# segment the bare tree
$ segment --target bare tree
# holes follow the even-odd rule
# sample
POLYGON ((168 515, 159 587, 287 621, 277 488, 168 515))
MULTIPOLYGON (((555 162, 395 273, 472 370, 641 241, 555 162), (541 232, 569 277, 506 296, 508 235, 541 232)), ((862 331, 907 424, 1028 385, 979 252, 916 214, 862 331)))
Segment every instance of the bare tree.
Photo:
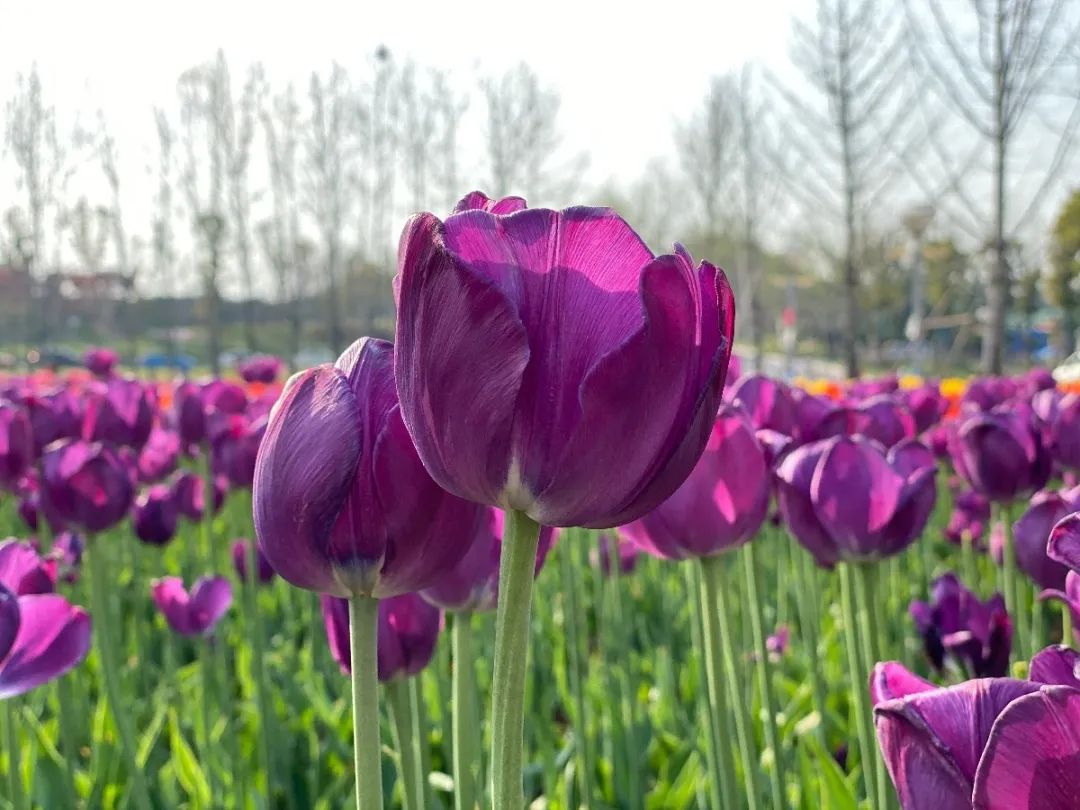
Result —
POLYGON ((434 148, 438 134, 440 112, 429 77, 423 74, 413 62, 408 62, 402 69, 398 84, 398 95, 401 107, 401 156, 404 173, 404 182, 409 195, 409 204, 413 211, 424 210, 432 172, 437 159, 434 148))
POLYGON ((979 139, 975 155, 988 150, 992 155, 990 205, 981 204, 962 177, 951 177, 951 190, 980 228, 992 257, 982 349, 982 368, 990 374, 1002 371, 1006 316, 1009 304, 1010 272, 1007 256, 1008 246, 1020 228, 1034 215, 1072 150, 1080 119, 1080 79, 1075 70, 1080 61, 1076 44, 1080 36, 1080 22, 1065 0, 978 0, 969 4, 944 4, 937 0, 905 0, 907 18, 928 83, 937 87, 947 104, 962 118, 979 139), (1028 202, 1013 207, 1021 168, 1030 177, 1030 161, 1019 162, 1016 146, 1026 131, 1042 125, 1051 118, 1051 143, 1043 143, 1038 150, 1050 158, 1042 162, 1042 176, 1028 202), (1057 95, 1059 115, 1051 115, 1045 101, 1057 95), (1062 110, 1061 96, 1069 99, 1062 110))
MULTIPOLYGON (((164 110, 157 108, 154 113, 157 137, 157 188, 154 199, 151 226, 151 244, 155 282, 163 297, 172 298, 175 294, 175 268, 176 254, 173 229, 174 205, 173 201, 174 147, 176 134, 164 110)), ((175 355, 176 349, 171 323, 164 331, 166 350, 169 355, 175 355)))
POLYGON ((440 71, 432 75, 432 102, 437 111, 439 136, 433 148, 436 158, 433 168, 433 179, 439 203, 444 211, 449 211, 468 190, 461 187, 458 140, 460 123, 468 107, 469 99, 467 95, 459 95, 454 89, 447 74, 440 71))
POLYGON ((812 24, 796 20, 793 29, 792 60, 814 92, 808 95, 771 80, 788 107, 785 138, 798 171, 786 160, 790 191, 808 213, 825 219, 836 233, 840 247, 826 251, 840 265, 845 307, 845 362, 848 375, 858 376, 860 220, 875 208, 902 175, 902 162, 919 141, 907 122, 912 92, 904 84, 907 42, 901 19, 881 0, 818 0, 816 19, 812 24))
POLYGON ((305 169, 302 187, 304 204, 320 232, 323 253, 328 340, 332 351, 339 353, 344 347, 339 295, 341 288, 344 231, 346 219, 352 206, 351 186, 356 174, 357 145, 352 121, 355 113, 352 92, 346 72, 340 65, 334 64, 326 78, 313 72, 309 87, 310 115, 305 128, 305 169))
POLYGON ((355 142, 352 147, 356 151, 354 169, 360 190, 358 228, 359 253, 365 260, 380 266, 389 261, 398 157, 402 139, 408 135, 400 130, 399 70, 388 48, 381 46, 374 52, 371 63, 373 74, 371 85, 355 95, 355 142))

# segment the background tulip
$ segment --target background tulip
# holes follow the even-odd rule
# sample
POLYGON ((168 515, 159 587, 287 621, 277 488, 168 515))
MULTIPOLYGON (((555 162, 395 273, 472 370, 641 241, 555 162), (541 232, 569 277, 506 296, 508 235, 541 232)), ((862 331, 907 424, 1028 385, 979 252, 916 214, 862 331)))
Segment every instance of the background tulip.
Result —
MULTIPOLYGON (((442 623, 442 615, 440 610, 415 594, 405 594, 380 600, 378 615, 378 678, 383 683, 395 678, 416 675, 427 666, 433 655, 442 623)), ((331 652, 344 673, 351 673, 350 643, 347 600, 323 595, 321 601, 324 620, 331 652)))
POLYGON ((54 590, 57 576, 57 568, 54 561, 42 559, 30 543, 23 542, 11 538, 0 542, 0 584, 17 596, 34 594, 49 593, 54 590))
POLYGON ((41 594, 18 596, 0 584, 0 700, 22 694, 62 675, 82 661, 89 650, 91 624, 89 615, 80 608, 72 606, 65 598, 52 594, 41 594))
POLYGON ((118 446, 125 446, 139 449, 145 444, 152 430, 154 417, 154 406, 149 393, 142 383, 136 380, 112 379, 94 390, 87 399, 82 421, 81 436, 85 441, 99 441, 118 446))
POLYGON ((83 357, 84 364, 89 371, 99 377, 106 378, 111 376, 118 361, 118 356, 115 351, 102 347, 94 347, 86 350, 83 357))
POLYGON ((43 473, 42 490, 47 512, 54 512, 65 523, 92 533, 104 531, 122 520, 127 513, 133 499, 133 487, 126 469, 115 450, 102 444, 77 441, 68 441, 50 448, 43 457, 43 473))
POLYGON ((233 542, 231 552, 235 569, 241 581, 247 581, 248 575, 248 566, 251 555, 255 556, 256 567, 255 571, 257 581, 264 584, 271 581, 275 574, 273 567, 257 544, 252 544, 247 538, 240 538, 233 542))
POLYGON ((229 581, 222 576, 200 577, 194 584, 189 594, 179 577, 166 577, 153 581, 151 589, 153 601, 172 629, 182 635, 205 635, 211 633, 232 603, 232 590, 229 581))
POLYGON ((132 513, 133 527, 136 535, 141 541, 152 545, 163 546, 172 540, 176 533, 179 514, 176 503, 169 488, 163 485, 156 485, 151 487, 136 499, 132 513))
POLYGON ((1021 408, 977 413, 964 419, 952 437, 950 450, 957 471, 976 490, 993 501, 1011 501, 1021 495, 1043 487, 1051 474, 1051 459, 1038 433, 1033 430, 1028 412, 1021 408))
POLYGON ((1067 567, 1047 556, 1047 543, 1054 525, 1060 520, 1080 507, 1080 488, 1055 492, 1040 492, 1033 496, 1027 509, 1014 525, 1012 534, 1017 564, 1040 587, 1060 590, 1064 585, 1067 567))
POLYGON ((0 400, 0 488, 14 489, 18 482, 33 462, 35 457, 31 420, 25 409, 12 403, 0 400))
POLYGON ((282 361, 276 357, 268 355, 256 355, 239 364, 238 371, 243 379, 249 383, 256 383, 269 384, 274 382, 282 371, 283 365, 282 361))

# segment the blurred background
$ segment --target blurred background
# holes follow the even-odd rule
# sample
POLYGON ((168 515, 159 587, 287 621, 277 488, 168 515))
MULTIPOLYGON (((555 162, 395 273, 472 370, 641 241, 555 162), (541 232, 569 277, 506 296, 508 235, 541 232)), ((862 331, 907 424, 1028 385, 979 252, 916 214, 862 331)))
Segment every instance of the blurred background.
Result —
POLYGON ((274 353, 301 367, 331 359, 358 335, 392 336, 396 240, 409 213, 429 209, 442 217, 469 190, 526 196, 532 206, 611 205, 660 253, 677 241, 728 270, 738 299, 738 349, 747 364, 777 374, 840 375, 887 369, 942 375, 1043 364, 1072 374, 1080 290, 1080 0, 762 0, 756 3, 671 1, 653 5, 557 0, 536 4, 190 2, 170 5, 101 0, 91 4, 35 2, 4 9, 0 73, 0 367, 77 365, 87 344, 115 345, 127 364, 165 371, 228 368, 250 353, 274 353))

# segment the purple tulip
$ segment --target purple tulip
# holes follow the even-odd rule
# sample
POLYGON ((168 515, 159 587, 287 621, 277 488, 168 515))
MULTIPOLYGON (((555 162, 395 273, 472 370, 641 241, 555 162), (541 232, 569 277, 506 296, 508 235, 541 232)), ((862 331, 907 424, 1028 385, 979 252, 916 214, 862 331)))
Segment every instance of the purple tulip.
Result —
POLYGON ((958 580, 955 574, 949 572, 932 583, 930 604, 913 599, 909 607, 909 612, 924 642, 924 648, 929 661, 941 673, 947 654, 964 667, 972 677, 999 677, 1007 675, 1012 644, 1012 626, 1002 595, 995 593, 984 603, 958 580))
POLYGON ((12 490, 34 462, 35 452, 31 420, 26 410, 22 407, 0 399, 0 489, 6 488, 12 490))
POLYGON ((778 499, 784 520, 798 541, 813 554, 819 565, 830 567, 839 561, 869 561, 899 553, 922 534, 936 501, 935 459, 926 447, 912 440, 899 444, 886 453, 875 443, 859 437, 837 437, 801 447, 788 454, 777 471, 778 499))
POLYGON ((152 581, 151 588, 153 601, 172 629, 182 635, 207 635, 211 632, 232 604, 232 590, 229 581, 222 576, 200 577, 194 584, 189 594, 179 577, 166 577, 152 581))
POLYGON ((156 427, 151 433, 146 444, 142 449, 137 460, 137 466, 139 478, 143 483, 155 483, 164 479, 175 471, 178 461, 180 449, 180 439, 176 433, 156 427))
POLYGON ((269 355, 256 355, 239 364, 238 371, 245 382, 254 383, 271 384, 277 379, 283 368, 283 363, 279 358, 269 355))
MULTIPOLYGON (((182 472, 172 478, 170 490, 180 515, 194 522, 200 522, 204 516, 205 504, 204 491, 205 487, 204 480, 199 476, 190 472, 182 472)), ((227 482, 219 478, 214 478, 213 509, 214 514, 219 513, 224 504, 224 500, 227 489, 227 482)))
POLYGON ((0 700, 20 695, 61 676, 82 661, 89 650, 91 626, 90 616, 81 608, 73 606, 63 597, 53 594, 17 595, 0 585, 0 700))
POLYGON ((58 564, 58 576, 69 584, 77 582, 85 545, 83 538, 79 534, 68 531, 64 531, 56 535, 48 556, 58 564))
POLYGON ((1052 559, 1061 563, 1071 569, 1080 571, 1080 512, 1075 512, 1062 518, 1052 529, 1048 539, 1047 548, 1047 555, 1052 559))
MULTIPOLYGON (((380 682, 416 675, 426 667, 433 656, 442 623, 442 613, 414 592, 381 599, 378 608, 377 643, 378 678, 380 682)), ((345 674, 351 673, 351 649, 349 632, 348 601, 323 594, 320 599, 331 653, 345 674)))
POLYGON ((172 540, 176 533, 179 517, 178 507, 170 489, 164 485, 154 485, 141 494, 135 502, 132 514, 132 521, 135 534, 143 542, 151 545, 164 546, 172 540))
POLYGON ((856 420, 857 432, 869 439, 875 440, 887 448, 892 447, 907 439, 914 437, 916 430, 915 422, 906 405, 893 396, 884 394, 868 399, 858 406, 856 420))
POLYGON ((416 215, 404 229, 399 251, 397 342, 394 360, 402 415, 426 468, 441 486, 472 501, 523 511, 542 525, 608 528, 637 519, 666 500, 688 476, 706 444, 724 386, 734 324, 734 300, 724 273, 705 261, 696 270, 688 253, 678 245, 674 255, 655 257, 623 219, 608 209, 525 210, 523 202, 477 206, 478 194, 442 223, 431 214, 416 215))
POLYGON ((248 573, 248 564, 250 556, 254 553, 256 565, 255 569, 257 582, 265 584, 271 581, 275 575, 274 569, 258 544, 252 544, 247 538, 240 538, 234 542, 231 549, 234 566, 238 576, 243 581, 247 581, 248 573))
POLYGON ((623 539, 616 534, 614 541, 609 533, 601 533, 598 538, 597 546, 590 554, 590 560, 601 572, 605 576, 610 576, 612 572, 612 567, 616 560, 620 574, 630 574, 636 567, 641 552, 634 544, 623 539))
POLYGON ((101 347, 92 347, 84 353, 83 360, 85 367, 96 376, 103 378, 111 377, 118 362, 118 356, 116 352, 110 349, 101 347))
POLYGON ((709 556, 739 547, 752 539, 765 519, 770 493, 770 472, 764 452, 742 410, 734 406, 723 405, 720 410, 704 452, 688 478, 666 501, 640 519, 621 527, 620 532, 637 547, 653 555, 670 559, 709 556))
POLYGON ((266 419, 250 424, 244 416, 232 415, 227 418, 226 427, 215 434, 212 445, 211 465, 216 475, 223 476, 233 488, 251 488, 254 477, 257 454, 266 429, 266 419))
POLYGON ((973 546, 978 548, 991 518, 991 503, 983 496, 973 490, 966 490, 955 496, 953 502, 953 510, 944 533, 947 540, 960 545, 966 533, 973 546))
POLYGON ((1080 488, 1058 492, 1041 491, 1031 498, 1029 507, 1013 526, 1013 543, 1018 566, 1041 588, 1061 590, 1064 586, 1068 567, 1047 556, 1047 546, 1051 532, 1058 521, 1080 508, 1080 488))
POLYGON ((766 429, 789 436, 794 435, 796 424, 796 404, 790 388, 783 382, 758 374, 750 374, 739 379, 733 388, 730 399, 733 404, 742 408, 755 428, 759 430, 766 429))
POLYGON ((88 443, 80 441, 66 441, 47 449, 42 461, 43 471, 42 493, 46 514, 54 514, 65 524, 81 528, 90 533, 101 532, 117 524, 126 516, 133 498, 133 487, 126 468, 115 450, 99 443, 88 443))
POLYGON ((948 399, 942 394, 938 385, 934 384, 926 384, 908 391, 906 395, 907 406, 914 420, 917 432, 921 434, 929 430, 938 424, 948 409, 948 399))
POLYGON ((795 437, 801 445, 846 433, 844 429, 836 430, 831 426, 838 412, 844 412, 830 398, 811 394, 797 388, 792 391, 794 397, 796 418, 795 437))
POLYGON ((1066 576, 1063 589, 1045 589, 1037 596, 1041 600, 1051 599, 1061 601, 1070 612, 1072 617, 1074 632, 1080 627, 1080 573, 1071 569, 1066 576))
MULTIPOLYGON (((1050 452, 1056 462, 1064 467, 1074 470, 1080 469, 1080 395, 1068 393, 1055 402, 1052 407, 1041 413, 1036 409, 1040 417, 1048 417, 1044 430, 1050 452)), ((1040 394, 1044 402, 1058 392, 1044 391, 1040 394)))
POLYGON ((1029 680, 1043 684, 1069 686, 1080 689, 1080 652, 1062 645, 1053 645, 1042 650, 1032 658, 1029 667, 1029 680))
POLYGON ((849 395, 855 399, 866 399, 882 395, 889 395, 898 391, 900 386, 899 378, 894 373, 878 378, 871 378, 859 379, 852 382, 849 388, 849 395))
MULTIPOLYGON (((434 585, 421 591, 421 595, 432 604, 447 612, 485 611, 494 609, 497 603, 499 570, 505 521, 504 511, 488 507, 479 523, 476 536, 466 552, 448 569, 440 573, 434 585)), ((557 530, 550 527, 541 527, 534 573, 538 575, 556 538, 557 530)))
POLYGON ((196 383, 185 382, 177 386, 173 394, 174 418, 180 441, 186 452, 190 453, 205 440, 207 433, 207 420, 202 390, 196 383))
POLYGON ((1039 435, 1032 427, 1030 414, 1023 408, 977 413, 964 419, 953 435, 950 449, 957 472, 976 490, 993 501, 1011 501, 1024 494, 1044 487, 1051 473, 1051 459, 1039 435))
MULTIPOLYGON (((237 384, 220 379, 214 379, 202 387, 202 398, 205 409, 212 419, 215 414, 230 415, 240 415, 244 413, 247 407, 247 395, 243 388, 237 384)), ((212 430, 212 426, 208 426, 208 430, 212 430)))
POLYGON ((910 695, 937 689, 936 685, 912 673, 901 664, 894 661, 877 663, 874 667, 870 679, 870 687, 871 705, 875 706, 887 700, 892 700, 910 695))
POLYGON ((81 437, 86 441, 99 441, 118 446, 126 446, 138 449, 146 443, 152 429, 155 408, 148 390, 138 381, 115 378, 99 387, 87 392, 85 409, 83 416, 81 437))
POLYGON ((1015 383, 1007 378, 995 377, 975 379, 968 386, 961 398, 961 408, 967 413, 988 412, 1003 404, 1017 393, 1017 387, 1015 383))
POLYGON ((778 658, 783 656, 790 642, 790 628, 785 624, 777 626, 773 634, 769 635, 766 639, 766 648, 771 656, 778 658))
POLYGON ((54 592, 57 575, 57 567, 54 561, 42 558, 30 543, 10 538, 0 542, 0 585, 6 588, 17 596, 54 592))
POLYGON ((393 348, 388 342, 363 338, 351 346, 333 366, 323 365, 291 377, 272 414, 258 456, 254 484, 254 515, 259 544, 279 575, 296 586, 344 597, 366 595, 381 599, 430 587, 465 553, 484 514, 481 507, 446 493, 431 479, 418 456, 400 415, 393 375, 393 348))

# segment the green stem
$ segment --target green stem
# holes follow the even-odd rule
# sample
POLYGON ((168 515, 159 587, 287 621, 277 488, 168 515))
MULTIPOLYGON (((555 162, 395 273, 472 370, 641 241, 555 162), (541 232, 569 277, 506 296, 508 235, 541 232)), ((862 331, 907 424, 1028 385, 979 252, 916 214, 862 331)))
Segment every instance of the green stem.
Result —
POLYGON ((403 806, 404 810, 423 810, 423 792, 420 780, 420 765, 416 756, 414 729, 414 715, 411 694, 410 678, 398 678, 386 684, 386 693, 389 701, 394 730, 395 744, 399 759, 399 781, 402 787, 403 806))
POLYGON ((476 699, 477 691, 475 667, 472 648, 472 612, 462 612, 453 615, 451 630, 452 656, 452 721, 455 798, 455 810, 476 810, 477 759, 475 741, 481 736, 476 724, 476 699))
POLYGON ((996 505, 998 520, 1002 522, 1004 539, 1003 547, 1002 584, 1008 615, 1017 617, 1017 636, 1023 645, 1029 640, 1027 624, 1027 611, 1018 612, 1017 595, 1017 568, 1012 529, 1008 507, 1004 505, 996 505))
MULTIPOLYGON (((809 652, 809 664, 808 671, 815 710, 819 713, 819 721, 816 731, 819 740, 823 745, 826 741, 827 731, 826 725, 827 713, 826 701, 822 683, 818 647, 820 624, 817 607, 821 602, 818 577, 813 558, 808 552, 797 551, 797 557, 793 561, 793 569, 798 579, 796 586, 800 628, 804 648, 809 652)), ((794 544, 790 537, 787 542, 794 544)))
POLYGON ((272 716, 267 694, 265 669, 262 655, 265 649, 264 632, 261 615, 258 608, 257 561, 257 552, 253 541, 249 547, 244 587, 247 616, 251 623, 251 633, 254 646, 253 662, 259 730, 258 737, 258 746, 260 765, 263 772, 263 788, 268 807, 273 801, 274 778, 270 744, 272 716))
POLYGON ((573 717, 573 730, 575 745, 579 759, 575 770, 580 790, 580 806, 588 810, 592 807, 592 797, 593 767, 591 745, 588 735, 587 709, 582 682, 582 653, 578 630, 581 611, 579 600, 578 569, 572 556, 571 549, 564 545, 559 551, 560 569, 566 608, 564 612, 565 642, 567 654, 567 677, 574 706, 573 717))
MULTIPOLYGON (((758 765, 750 730, 749 712, 743 691, 740 687, 732 632, 730 608, 727 597, 722 556, 716 555, 700 558, 701 600, 708 686, 711 712, 717 725, 717 739, 721 741, 733 739, 728 724, 728 710, 721 680, 721 668, 726 675, 727 687, 733 701, 732 710, 734 715, 735 729, 742 764, 747 809, 754 810, 759 806, 758 765)), ((724 781, 731 779, 731 774, 723 774, 724 781)))
POLYGON ((72 721, 75 716, 75 702, 72 695, 72 687, 71 680, 66 677, 61 677, 56 682, 59 711, 59 723, 61 736, 60 747, 64 757, 67 774, 65 788, 71 808, 77 805, 77 797, 75 785, 76 770, 79 754, 79 747, 77 734, 72 725, 72 721))
POLYGON ((13 810, 24 810, 28 807, 21 777, 19 740, 16 733, 17 698, 10 698, 5 701, 5 729, 6 747, 8 755, 8 779, 13 810))
POLYGON ((494 810, 520 810, 524 806, 523 765, 524 705, 533 581, 540 526, 523 512, 509 509, 506 513, 500 570, 492 692, 492 806, 494 810))
POLYGON ((869 708, 867 704, 866 686, 867 682, 863 675, 860 647, 858 637, 859 633, 854 600, 854 577, 851 563, 842 563, 839 567, 842 609, 845 642, 851 686, 852 708, 854 713, 861 772, 865 795, 874 807, 875 794, 871 763, 875 754, 873 747, 873 739, 869 729, 869 708))
POLYGON ((1075 644, 1073 624, 1071 611, 1068 605, 1062 603, 1062 637, 1061 644, 1071 647, 1075 644))
MULTIPOLYGON (((877 577, 877 569, 874 564, 859 564, 854 566, 854 570, 858 608, 860 647, 863 655, 861 677, 855 684, 856 688, 864 694, 868 687, 869 677, 878 658, 876 641, 879 637, 877 617, 877 605, 875 581, 877 577)), ((870 754, 873 760, 877 795, 877 806, 883 808, 888 806, 890 791, 889 781, 884 766, 884 760, 872 746, 870 754)), ((872 744, 876 740, 873 726, 872 709, 866 708, 866 721, 869 725, 868 734, 872 744)))
POLYGON ((963 530, 961 537, 961 557, 963 576, 966 586, 974 592, 978 593, 979 579, 974 558, 973 539, 970 530, 963 530))
POLYGON ((773 767, 769 770, 772 805, 779 808, 787 806, 784 785, 783 753, 776 724, 776 711, 772 687, 770 668, 757 585, 758 578, 761 574, 756 559, 756 551, 753 541, 744 546, 742 552, 746 592, 745 597, 749 607, 751 629, 756 657, 755 665, 758 687, 761 696, 762 706, 765 713, 764 730, 765 741, 773 756, 773 767))
POLYGON ((92 614, 97 619, 94 623, 94 630, 97 635, 99 655, 107 702, 119 734, 122 749, 127 760, 128 770, 133 790, 133 803, 138 810, 150 810, 152 805, 144 774, 136 760, 137 753, 129 713, 120 699, 120 691, 116 667, 116 648, 109 616, 109 604, 102 548, 90 537, 88 544, 88 566, 90 570, 92 614))
POLYGON ((369 597, 357 596, 349 600, 354 759, 357 810, 382 810, 383 804, 377 664, 377 634, 378 600, 369 597))
MULTIPOLYGON (((707 745, 707 760, 711 777, 708 781, 711 806, 714 810, 736 806, 733 765, 730 759, 731 747, 720 740, 716 721, 710 708, 706 689, 698 688, 696 694, 700 721, 706 730, 707 745)), ((707 649, 704 641, 703 616, 699 565, 688 564, 683 567, 686 577, 686 587, 689 594, 692 612, 691 636, 694 650, 703 651, 707 649)), ((701 676, 707 681, 708 677, 706 660, 706 670, 701 676)))
POLYGON ((422 808, 432 807, 434 803, 428 776, 431 772, 430 743, 431 736, 426 707, 423 696, 422 683, 423 673, 409 679, 409 688, 412 711, 414 756, 418 766, 418 790, 422 808))
MULTIPOLYGON (((628 786, 627 794, 629 810, 641 810, 645 792, 640 783, 641 771, 634 720, 633 691, 630 652, 637 648, 628 631, 630 626, 625 617, 622 602, 621 563, 618 551, 618 539, 613 534, 609 560, 609 582, 614 615, 614 626, 618 649, 625 659, 623 667, 609 666, 609 671, 615 671, 619 691, 626 771, 628 786)), ((610 660, 614 662, 621 659, 614 656, 610 660)), ((593 546, 598 539, 593 536, 593 546)))

